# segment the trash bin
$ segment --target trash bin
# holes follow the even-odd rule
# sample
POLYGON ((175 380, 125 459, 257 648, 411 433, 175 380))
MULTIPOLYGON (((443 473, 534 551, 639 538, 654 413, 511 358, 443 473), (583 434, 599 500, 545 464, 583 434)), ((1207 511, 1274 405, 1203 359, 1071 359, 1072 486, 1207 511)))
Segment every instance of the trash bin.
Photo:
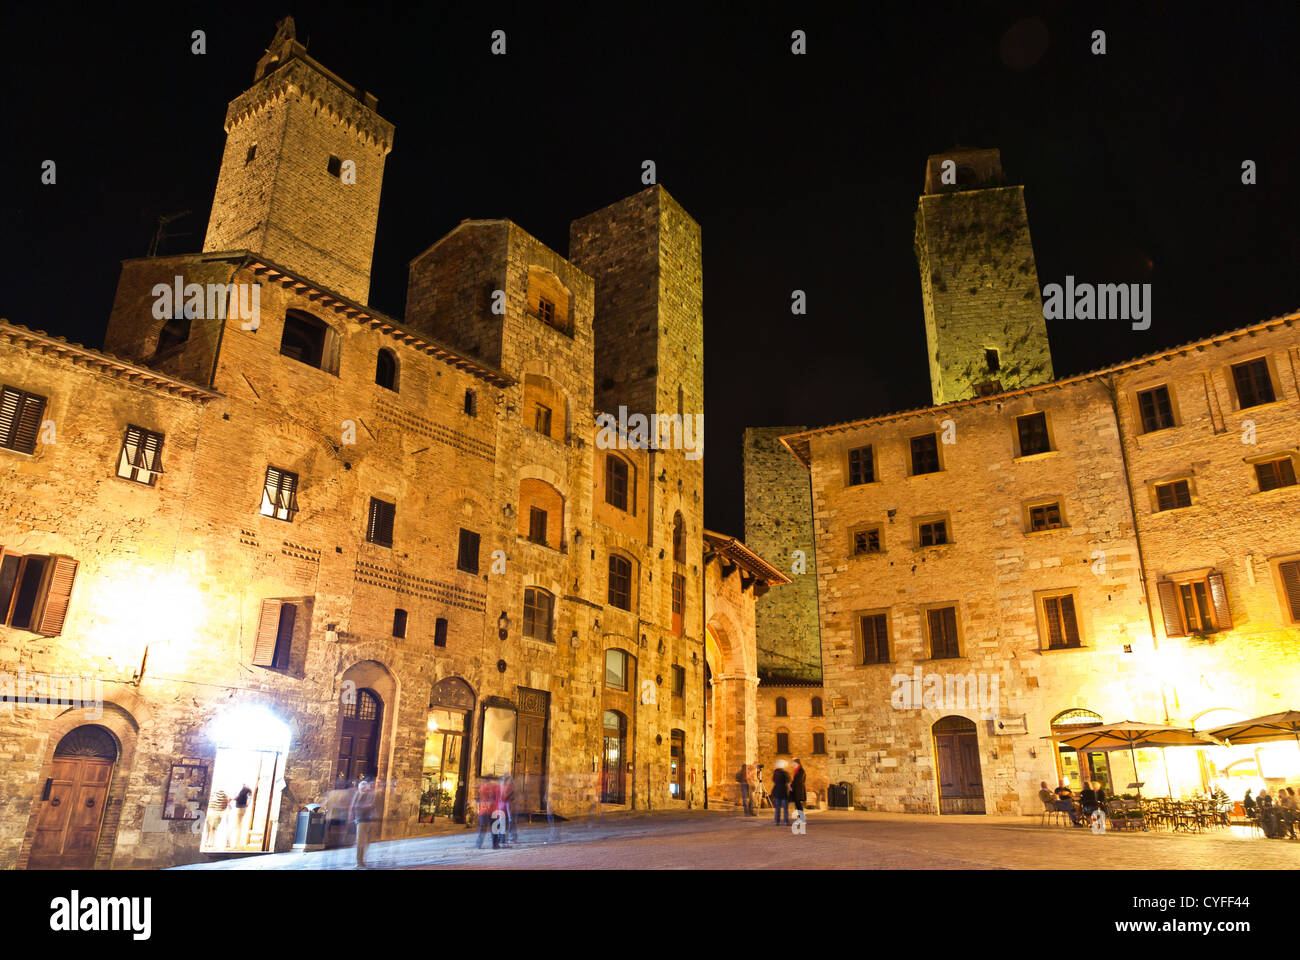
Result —
POLYGON ((326 810, 319 804, 309 804, 300 808, 297 819, 294 842, 292 849, 298 852, 314 851, 324 849, 327 820, 326 810))

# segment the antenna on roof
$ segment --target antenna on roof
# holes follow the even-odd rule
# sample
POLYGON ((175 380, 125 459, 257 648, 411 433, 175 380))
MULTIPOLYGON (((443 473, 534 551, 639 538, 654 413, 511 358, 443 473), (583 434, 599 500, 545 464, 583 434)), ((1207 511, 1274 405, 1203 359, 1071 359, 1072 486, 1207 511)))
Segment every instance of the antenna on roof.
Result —
POLYGON ((189 235, 188 232, 168 233, 165 229, 168 224, 191 213, 190 209, 172 214, 160 215, 158 219, 158 226, 147 254, 150 257, 156 256, 160 243, 165 239, 189 235))

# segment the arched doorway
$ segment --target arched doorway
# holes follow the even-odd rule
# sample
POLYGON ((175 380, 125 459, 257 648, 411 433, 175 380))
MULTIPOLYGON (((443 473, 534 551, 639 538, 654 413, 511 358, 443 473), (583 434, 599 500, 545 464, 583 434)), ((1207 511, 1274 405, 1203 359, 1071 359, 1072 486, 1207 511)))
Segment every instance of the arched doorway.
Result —
POLYGON ((89 724, 74 728, 61 739, 55 749, 51 776, 44 785, 34 841, 28 864, 28 869, 90 869, 93 865, 114 768, 119 755, 117 742, 110 732, 102 726, 89 724))
POLYGON ((626 734, 627 726, 626 717, 618 711, 606 710, 603 717, 602 781, 601 803, 624 804, 626 796, 625 779, 626 734))
POLYGON ((346 698, 342 708, 342 723, 340 732, 334 781, 337 788, 365 777, 373 781, 378 773, 378 749, 382 731, 383 703, 378 694, 370 688, 362 688, 355 691, 355 697, 346 698))
MULTIPOLYGON (((1058 779, 1063 780, 1074 790, 1080 790, 1084 781, 1099 781, 1109 796, 1118 795, 1113 788, 1108 752, 1096 750, 1080 752, 1074 748, 1057 743, 1056 762, 1058 779)), ((1074 733, 1103 722, 1099 714, 1083 708, 1073 708, 1057 714, 1051 721, 1051 731, 1053 735, 1074 733)))
POLYGON ((465 822, 469 751, 467 747, 475 700, 472 688, 461 678, 448 677, 433 685, 428 713, 419 815, 419 822, 430 823, 438 816, 449 817, 459 823, 465 822))
POLYGON ((977 733, 974 721, 955 715, 942 718, 932 726, 934 740, 939 788, 939 813, 944 814, 982 814, 986 813, 977 733))

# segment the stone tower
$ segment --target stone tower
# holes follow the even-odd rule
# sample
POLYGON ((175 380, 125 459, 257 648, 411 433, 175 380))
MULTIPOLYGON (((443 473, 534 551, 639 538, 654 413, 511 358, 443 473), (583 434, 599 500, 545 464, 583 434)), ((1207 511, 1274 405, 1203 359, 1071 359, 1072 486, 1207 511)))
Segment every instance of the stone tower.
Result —
POLYGON ((780 443, 779 437, 808 429, 802 426, 746 428, 743 437, 745 524, 744 537, 746 545, 790 577, 792 582, 759 597, 755 607, 758 670, 761 677, 813 681, 821 680, 821 657, 813 518, 810 479, 807 469, 780 443))
MULTIPOLYGON (((617 416, 621 405, 631 413, 681 415, 703 425, 703 336, 702 243, 700 226, 661 186, 656 185, 571 223, 569 259, 595 280, 594 371, 596 409, 617 416)), ((701 425, 698 457, 681 450, 660 450, 652 455, 652 515, 655 519, 654 543, 670 542, 674 512, 680 510, 684 517, 688 563, 703 555, 703 438, 701 425)), ((688 624, 687 635, 701 636, 703 624, 688 624)))
POLYGON ((314 280, 333 291, 364 304, 367 299, 384 164, 392 145, 394 126, 377 115, 377 98, 349 85, 306 54, 306 48, 295 39, 292 18, 281 21, 272 44, 257 65, 254 85, 229 104, 224 126, 227 137, 203 251, 247 249, 314 280))
POLYGON ((1047 382, 1054 378, 1022 186, 1005 184, 998 150, 958 149, 928 158, 923 194, 916 213, 915 251, 919 262, 934 404, 941 404, 1047 382))

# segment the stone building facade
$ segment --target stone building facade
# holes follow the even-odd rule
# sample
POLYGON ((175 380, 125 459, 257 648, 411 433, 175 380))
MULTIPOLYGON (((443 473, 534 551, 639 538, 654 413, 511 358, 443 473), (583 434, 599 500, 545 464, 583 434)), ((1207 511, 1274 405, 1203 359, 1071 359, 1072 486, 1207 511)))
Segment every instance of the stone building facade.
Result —
MULTIPOLYGON (((1300 572, 1296 533, 1300 339, 1294 314, 1079 376, 1052 381, 1037 296, 1024 295, 1037 317, 1013 304, 1004 255, 1020 257, 1028 240, 1013 209, 1005 231, 977 219, 948 231, 963 242, 942 248, 918 239, 935 406, 788 434, 782 441, 811 474, 831 782, 853 784, 858 806, 916 812, 1037 813, 1039 781, 1097 779, 1121 793, 1138 780, 1156 794, 1223 784, 1238 798, 1248 785, 1294 779, 1300 770, 1288 746, 1138 751, 1135 771, 1127 753, 1075 753, 1043 739, 1077 724, 1134 720, 1201 728, 1287 709, 1300 683, 1300 572), (984 269, 999 275, 951 295, 943 311, 934 301, 934 277, 962 278, 984 269)), ((1008 203, 998 170, 964 183, 951 202, 961 210, 1008 203)), ((927 190, 917 228, 933 238, 935 204, 927 190)), ((1033 281, 1031 250, 1024 258, 1026 283, 1033 281)))
POLYGON ((407 314, 402 322, 366 306, 382 165, 394 133, 374 101, 307 56, 286 20, 246 92, 234 101, 204 252, 124 262, 102 352, 0 322, 0 453, 14 473, 0 495, 6 617, 0 628, 0 866, 152 867, 291 846, 298 807, 318 801, 338 811, 347 782, 364 777, 378 784, 382 836, 403 836, 471 817, 479 781, 512 774, 519 811, 577 816, 596 808, 698 807, 708 791, 707 736, 740 751, 753 739, 753 597, 782 576, 755 558, 742 577, 709 576, 703 517, 703 434, 680 429, 703 411, 700 227, 658 186, 575 222, 568 260, 508 221, 466 221, 411 261, 407 314), (740 679, 742 712, 709 723, 711 676, 740 679), (648 439, 617 408, 668 417, 648 439), (709 631, 725 636, 709 668, 709 631))

